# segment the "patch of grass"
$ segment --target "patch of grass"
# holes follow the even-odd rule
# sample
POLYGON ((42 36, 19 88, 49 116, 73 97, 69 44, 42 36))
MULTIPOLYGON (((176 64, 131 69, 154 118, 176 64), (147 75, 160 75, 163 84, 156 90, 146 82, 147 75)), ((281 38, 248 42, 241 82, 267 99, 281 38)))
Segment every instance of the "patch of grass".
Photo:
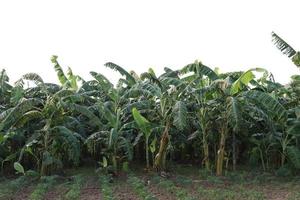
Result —
POLYGON ((155 200, 157 199, 153 194, 149 193, 149 192, 145 186, 145 183, 137 177, 132 174, 130 174, 127 181, 133 188, 136 193, 137 193, 139 197, 145 200, 155 200))
POLYGON ((176 186, 174 182, 170 180, 161 178, 162 177, 157 176, 152 179, 153 182, 158 184, 158 186, 163 188, 167 191, 171 193, 175 194, 176 198, 182 200, 194 200, 197 199, 189 195, 189 193, 186 189, 176 186))
POLYGON ((102 174, 99 176, 100 186, 102 194, 104 200, 115 200, 115 198, 113 196, 112 183, 110 183, 110 179, 112 178, 107 176, 109 175, 104 175, 102 174))
POLYGON ((176 183, 184 186, 191 186, 193 182, 192 181, 191 179, 186 177, 187 176, 178 175, 177 177, 176 175, 175 181, 176 183))
POLYGON ((265 198, 264 197, 263 193, 258 192, 244 188, 240 188, 237 186, 230 188, 206 188, 199 186, 197 191, 199 195, 198 196, 202 198, 200 199, 211 200, 229 200, 227 199, 234 200, 262 200, 265 198))
POLYGON ((26 187, 38 178, 39 177, 33 176, 29 176, 25 175, 27 176, 21 176, 15 179, 11 180, 10 180, 3 178, 1 183, 0 186, 0 199, 6 199, 13 196, 14 194, 23 188, 26 187))
POLYGON ((64 199, 71 200, 75 199, 79 199, 80 197, 80 191, 83 185, 84 181, 84 179, 82 175, 77 175, 73 177, 73 181, 70 187, 70 189, 66 194, 64 199))
POLYGON ((54 176, 44 176, 46 177, 41 177, 40 182, 36 187, 34 191, 31 194, 29 198, 31 200, 38 200, 43 199, 43 197, 48 190, 53 187, 56 181, 55 179, 58 177, 54 176))
POLYGON ((288 200, 299 200, 300 198, 300 192, 298 191, 299 192, 294 192, 289 195, 288 200))

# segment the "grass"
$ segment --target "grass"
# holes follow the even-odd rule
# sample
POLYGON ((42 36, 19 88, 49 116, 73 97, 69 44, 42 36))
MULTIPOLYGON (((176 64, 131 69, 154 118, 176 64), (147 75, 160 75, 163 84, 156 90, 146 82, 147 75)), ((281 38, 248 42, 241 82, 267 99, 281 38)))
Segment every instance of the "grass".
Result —
POLYGON ((134 190, 134 191, 141 199, 148 200, 155 200, 157 199, 154 195, 149 192, 145 186, 145 184, 142 180, 135 176, 131 173, 128 177, 128 178, 127 182, 131 185, 134 190))
POLYGON ((4 179, 2 179, 2 181, 0 184, 0 199, 6 199, 13 196, 14 194, 25 187, 28 187, 36 178, 37 177, 21 176, 17 178, 12 180, 4 179))
POLYGON ((31 200, 38 200, 43 199, 43 198, 47 191, 53 187, 55 185, 57 176, 46 176, 41 178, 40 183, 39 183, 31 194, 29 198, 31 200))
POLYGON ((114 200, 112 187, 112 183, 110 183, 110 179, 112 178, 106 175, 102 174, 99 176, 99 180, 102 194, 104 200, 114 200))
POLYGON ((182 200, 195 200, 195 198, 191 196, 190 195, 188 191, 184 188, 176 186, 174 182, 168 179, 165 179, 158 176, 156 176, 151 180, 155 183, 159 185, 158 186, 163 188, 167 191, 171 193, 175 194, 176 198, 182 200))
POLYGON ((73 180, 71 185, 70 188, 70 189, 66 194, 64 199, 68 200, 79 199, 80 197, 80 191, 83 185, 84 181, 83 175, 82 174, 78 174, 80 175, 73 176, 73 180))
POLYGON ((206 188, 199 186, 197 192, 198 192, 198 196, 201 197, 206 200, 225 200, 229 199, 234 200, 261 200, 265 199, 263 193, 254 191, 255 190, 251 190, 244 188, 239 188, 238 186, 229 188, 206 188))

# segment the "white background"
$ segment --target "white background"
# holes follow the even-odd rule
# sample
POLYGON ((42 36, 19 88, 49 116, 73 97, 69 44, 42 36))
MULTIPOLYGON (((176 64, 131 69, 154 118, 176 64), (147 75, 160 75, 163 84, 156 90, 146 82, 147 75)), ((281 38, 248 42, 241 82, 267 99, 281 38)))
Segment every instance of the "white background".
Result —
POLYGON ((153 0, 149 1, 141 0, 122 0, 118 1, 112 0, 84 0, 80 1, 76 0, 0 0, 0 69, 5 68, 12 82, 27 72, 35 72, 41 75, 45 81, 57 82, 57 78, 50 60, 51 54, 59 55, 59 61, 65 70, 69 65, 74 72, 90 80, 89 71, 93 70, 102 73, 115 82, 119 75, 103 66, 105 62, 111 61, 129 70, 133 70, 140 73, 152 66, 159 75, 165 66, 175 69, 181 68, 185 65, 198 60, 212 68, 219 67, 222 72, 234 70, 244 70, 254 67, 263 67, 273 72, 277 81, 288 84, 290 75, 300 73, 290 60, 273 46, 270 33, 274 31, 283 38, 296 49, 300 50, 300 37, 299 18, 300 4, 296 0, 272 1, 253 0, 249 1, 238 0, 180 1, 153 0))

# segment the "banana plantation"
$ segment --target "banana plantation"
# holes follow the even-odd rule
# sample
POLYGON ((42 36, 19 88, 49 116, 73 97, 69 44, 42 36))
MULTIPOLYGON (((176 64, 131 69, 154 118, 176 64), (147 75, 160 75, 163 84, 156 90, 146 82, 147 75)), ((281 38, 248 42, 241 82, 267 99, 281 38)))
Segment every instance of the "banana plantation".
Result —
MULTIPOLYGON (((72 72, 71 67, 64 71, 57 56, 52 56, 51 60, 60 84, 46 83, 37 73, 27 73, 14 83, 10 82, 5 70, 0 72, 0 161, 1 165, 0 192, 0 199, 300 199, 300 181, 300 75, 292 76, 289 84, 284 85, 277 82, 272 73, 262 68, 252 68, 246 71, 222 73, 197 61, 177 69, 164 68, 164 73, 160 75, 150 68, 142 74, 138 74, 111 62, 106 63, 105 67, 115 70, 121 77, 115 85, 99 71, 90 73, 92 80, 85 80, 72 72)), ((274 44, 300 68, 300 53, 295 50, 276 34, 272 33, 274 44)))

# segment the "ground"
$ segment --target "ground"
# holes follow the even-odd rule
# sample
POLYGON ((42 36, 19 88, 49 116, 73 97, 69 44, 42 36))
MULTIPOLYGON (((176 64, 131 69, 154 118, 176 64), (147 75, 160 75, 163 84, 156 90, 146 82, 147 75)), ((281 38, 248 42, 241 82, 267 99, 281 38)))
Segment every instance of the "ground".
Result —
POLYGON ((126 173, 122 173, 116 178, 100 173, 96 173, 95 169, 86 167, 74 170, 67 170, 65 176, 56 176, 44 177, 40 179, 22 176, 13 178, 3 177, 0 180, 0 199, 16 199, 21 200, 30 199, 34 200, 45 199, 65 200, 70 199, 95 200, 93 199, 137 200, 141 199, 154 200, 199 200, 229 200, 233 199, 240 200, 251 200, 262 199, 279 200, 283 199, 292 200, 300 199, 300 181, 299 177, 276 177, 269 173, 258 173, 246 171, 228 172, 222 177, 213 176, 209 173, 194 166, 188 165, 180 165, 168 173, 163 177, 154 172, 147 172, 143 170, 139 170, 132 167, 130 171, 126 173))

